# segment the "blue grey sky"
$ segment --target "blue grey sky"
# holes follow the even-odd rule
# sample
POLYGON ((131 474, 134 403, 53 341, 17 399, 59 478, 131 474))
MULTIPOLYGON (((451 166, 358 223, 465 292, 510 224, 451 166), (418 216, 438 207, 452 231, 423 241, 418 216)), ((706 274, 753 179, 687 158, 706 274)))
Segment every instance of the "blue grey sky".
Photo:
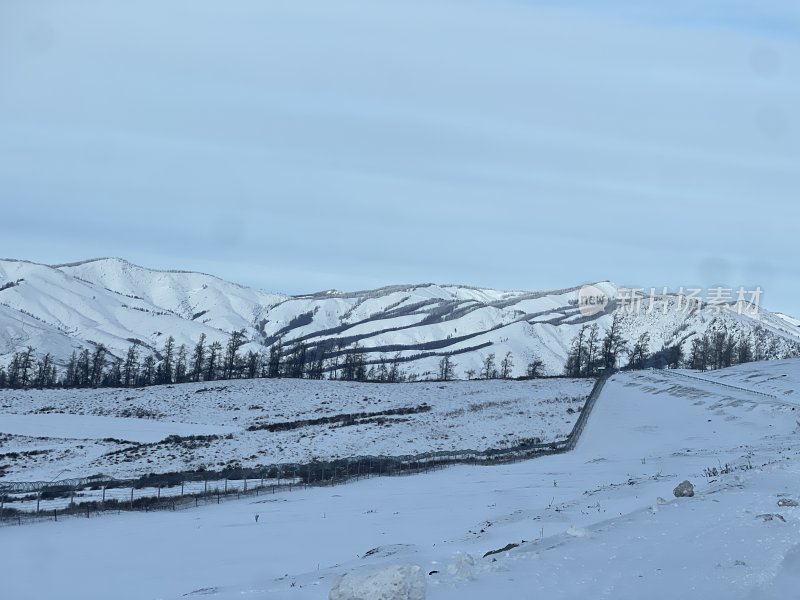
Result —
POLYGON ((800 8, 796 1, 747 2, 700 0, 663 3, 564 1, 431 0, 141 1, 135 2, 2 0, 0 14, 0 255, 49 263, 117 255, 148 267, 198 270, 272 291, 292 293, 433 281, 512 289, 552 289, 600 280, 646 287, 762 285, 766 307, 800 316, 800 269, 797 258, 800 175, 800 8))

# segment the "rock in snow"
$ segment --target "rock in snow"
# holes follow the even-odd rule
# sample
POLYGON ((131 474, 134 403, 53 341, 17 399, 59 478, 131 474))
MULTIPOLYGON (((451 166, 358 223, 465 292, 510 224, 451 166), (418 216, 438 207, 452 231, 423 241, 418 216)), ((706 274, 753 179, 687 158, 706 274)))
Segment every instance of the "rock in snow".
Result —
POLYGON ((426 580, 421 567, 414 565, 393 565, 361 569, 348 573, 341 577, 331 590, 329 596, 329 600, 424 600, 426 595, 426 580))
POLYGON ((686 497, 694 497, 694 485, 687 480, 685 480, 676 487, 673 491, 675 498, 686 497))

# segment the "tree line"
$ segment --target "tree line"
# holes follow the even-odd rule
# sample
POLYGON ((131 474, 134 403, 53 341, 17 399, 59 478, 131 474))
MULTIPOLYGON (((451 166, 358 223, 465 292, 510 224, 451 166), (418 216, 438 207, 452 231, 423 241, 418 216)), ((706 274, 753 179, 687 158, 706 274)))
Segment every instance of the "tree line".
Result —
POLYGON ((794 343, 782 348, 780 338, 760 325, 747 332, 731 328, 711 326, 703 335, 692 338, 688 355, 684 351, 683 340, 667 345, 656 351, 651 351, 651 337, 649 332, 643 332, 634 340, 627 340, 622 333, 622 317, 617 313, 608 328, 601 332, 597 323, 590 325, 584 324, 572 341, 563 373, 570 377, 595 377, 599 372, 617 369, 670 368, 686 368, 697 370, 719 369, 749 362, 800 356, 800 344, 794 343))
MULTIPOLYGON (((356 343, 349 345, 335 344, 310 346, 300 340, 287 347, 281 340, 258 352, 242 350, 248 341, 245 328, 231 333, 226 343, 211 341, 203 333, 194 346, 177 345, 173 336, 169 336, 160 350, 154 351, 137 342, 132 343, 123 356, 116 356, 102 344, 74 351, 60 369, 51 353, 41 356, 30 346, 13 354, 7 367, 0 366, 0 388, 41 388, 142 387, 168 384, 237 379, 278 378, 328 379, 349 381, 395 383, 418 380, 421 376, 403 371, 400 365, 414 357, 402 357, 400 352, 368 361, 368 351, 356 343)), ((680 341, 653 352, 650 347, 650 333, 644 332, 633 342, 623 337, 621 316, 615 315, 610 326, 601 332, 597 323, 583 325, 571 344, 563 374, 570 377, 596 377, 601 371, 617 369, 666 368, 717 369, 747 362, 800 355, 800 344, 781 347, 780 338, 758 325, 750 333, 710 327, 706 333, 693 339, 687 356, 680 341)), ((514 377, 514 355, 508 351, 499 362, 495 352, 484 356, 479 369, 466 369, 463 375, 468 379, 510 379, 514 377)), ((430 380, 447 381, 457 379, 457 364, 450 354, 440 357, 437 371, 422 374, 430 380)), ((537 378, 543 375, 543 362, 535 357, 527 363, 523 378, 537 378)))
POLYGON ((177 345, 174 337, 169 335, 160 351, 149 351, 142 343, 132 343, 123 356, 116 356, 102 344, 74 351, 61 369, 50 352, 40 357, 31 346, 14 354, 6 367, 0 366, 0 388, 45 388, 134 387, 193 382, 239 379, 273 378, 338 379, 348 381, 368 381, 392 383, 415 380, 418 376, 402 371, 401 364, 404 360, 399 352, 391 356, 381 355, 378 360, 368 361, 367 351, 357 343, 351 345, 309 346, 302 341, 286 347, 281 340, 258 352, 241 350, 248 342, 245 329, 230 333, 226 344, 216 341, 210 342, 203 333, 194 346, 177 345))

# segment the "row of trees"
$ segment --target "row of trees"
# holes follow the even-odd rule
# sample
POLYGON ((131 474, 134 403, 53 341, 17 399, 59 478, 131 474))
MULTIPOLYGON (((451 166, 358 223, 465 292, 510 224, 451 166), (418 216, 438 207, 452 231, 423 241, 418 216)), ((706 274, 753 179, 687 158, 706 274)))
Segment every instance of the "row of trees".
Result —
POLYGON ((338 379, 353 381, 371 381, 391 383, 415 379, 400 368, 402 360, 399 352, 390 357, 383 355, 373 364, 368 364, 368 355, 357 343, 351 346, 311 347, 301 341, 286 349, 280 339, 267 350, 241 352, 248 340, 243 329, 232 333, 224 346, 220 341, 209 342, 204 333, 194 346, 178 345, 171 335, 158 352, 150 351, 141 344, 133 343, 123 357, 114 356, 103 344, 73 352, 63 369, 59 371, 50 352, 38 359, 32 346, 14 354, 7 368, 0 367, 0 387, 22 388, 39 387, 138 387, 176 383, 237 379, 276 378, 338 379))
MULTIPOLYGON (((584 324, 572 342, 565 366, 565 375, 572 377, 593 377, 602 369, 607 370, 616 368, 621 356, 628 350, 628 341, 623 337, 621 327, 622 323, 620 315, 615 314, 611 324, 602 334, 597 323, 590 325, 584 324)), ((649 336, 637 340, 636 353, 635 357, 638 361, 642 354, 648 354, 649 336)), ((634 358, 633 350, 630 357, 634 358)))
POLYGON ((693 339, 686 362, 687 367, 698 370, 719 369, 750 362, 787 357, 798 354, 797 347, 782 355, 778 338, 761 327, 756 327, 750 336, 725 330, 713 331, 693 339))
POLYGON ((645 332, 633 341, 627 339, 621 334, 622 317, 615 315, 610 326, 601 333, 597 323, 583 326, 572 342, 565 367, 565 375, 572 377, 594 377, 602 370, 623 369, 664 368, 679 368, 684 367, 697 370, 719 369, 749 362, 800 355, 800 346, 782 350, 779 338, 759 325, 749 332, 713 326, 704 335, 693 337, 688 356, 684 353, 682 340, 653 352, 650 347, 651 343, 650 333, 645 332))
MULTIPOLYGON (((157 353, 137 343, 132 344, 123 357, 116 357, 101 344, 74 352, 60 371, 52 354, 38 356, 32 346, 14 354, 6 369, 0 366, 0 387, 22 388, 79 387, 137 387, 165 384, 236 379, 281 378, 333 379, 392 383, 418 380, 418 375, 406 373, 400 368, 404 360, 399 352, 391 356, 383 355, 376 361, 369 361, 367 351, 358 345, 309 346, 301 341, 286 348, 280 340, 259 352, 242 350, 248 341, 245 329, 232 332, 225 345, 219 341, 209 342, 203 333, 193 347, 179 346, 171 335, 157 353)), ((680 341, 652 353, 650 335, 645 331, 633 342, 623 338, 621 317, 615 316, 610 326, 601 332, 597 324, 584 325, 572 342, 563 373, 571 377, 594 377, 601 371, 619 368, 639 369, 652 366, 673 368, 684 367, 700 370, 717 369, 752 361, 783 357, 779 338, 760 326, 749 332, 710 327, 707 333, 692 340, 688 356, 684 356, 683 345, 680 341)), ((509 351, 500 361, 493 352, 484 358, 479 369, 467 369, 464 373, 467 379, 511 379, 514 372, 514 357, 509 351)), ((424 374, 427 378, 449 381, 457 378, 457 364, 451 355, 444 355, 439 361, 438 372, 424 374)), ((542 377, 543 362, 535 358, 526 365, 526 378, 542 377)), ((800 347, 795 347, 788 355, 800 355, 800 347)))

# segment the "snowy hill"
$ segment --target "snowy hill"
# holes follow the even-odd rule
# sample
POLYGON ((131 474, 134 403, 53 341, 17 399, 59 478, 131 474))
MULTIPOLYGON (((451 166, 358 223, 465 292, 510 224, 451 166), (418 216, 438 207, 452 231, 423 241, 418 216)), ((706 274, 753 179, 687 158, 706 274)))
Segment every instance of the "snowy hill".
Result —
MULTIPOLYGON (((456 377, 464 377, 468 370, 480 371, 483 359, 492 352, 500 359, 510 351, 514 358, 513 375, 523 375, 529 360, 542 359, 545 371, 556 375, 562 372, 570 342, 584 323, 597 322, 602 330, 610 324, 611 315, 584 316, 577 305, 579 288, 543 292, 501 291, 463 286, 428 284, 390 287, 351 293, 332 291, 293 297, 259 291, 199 273, 145 269, 120 259, 110 258, 52 266, 12 260, 0 260, 0 358, 31 344, 40 354, 49 351, 62 363, 75 348, 101 343, 119 357, 134 340, 156 352, 170 334, 181 344, 192 345, 204 332, 210 341, 224 341, 231 331, 244 328, 250 343, 244 350, 260 351, 280 340, 286 352, 297 341, 333 355, 357 344, 365 350, 368 362, 375 363, 382 357, 399 355, 404 371, 422 376, 435 372, 441 355, 453 355, 456 377)), ((753 317, 708 307, 690 312, 678 311, 674 296, 658 296, 654 310, 626 316, 621 327, 629 340, 647 331, 651 337, 651 351, 680 342, 687 351, 691 339, 711 329, 726 328, 746 335, 760 325, 775 338, 771 358, 781 358, 797 348, 800 338, 799 322, 785 315, 763 311, 753 317)), ((597 285, 613 297, 619 289, 609 282, 597 285)))
POLYGON ((99 259, 91 261, 54 266, 7 260, 0 261, 0 299, 0 355, 8 354, 29 344, 43 353, 48 351, 61 360, 68 357, 73 348, 100 343, 119 355, 135 340, 152 349, 157 348, 167 336, 173 335, 178 343, 192 344, 204 332, 210 340, 224 341, 231 330, 246 328, 253 337, 256 332, 254 325, 269 308, 284 300, 285 296, 252 290, 214 277, 197 273, 159 271, 141 268, 119 259, 99 259))

